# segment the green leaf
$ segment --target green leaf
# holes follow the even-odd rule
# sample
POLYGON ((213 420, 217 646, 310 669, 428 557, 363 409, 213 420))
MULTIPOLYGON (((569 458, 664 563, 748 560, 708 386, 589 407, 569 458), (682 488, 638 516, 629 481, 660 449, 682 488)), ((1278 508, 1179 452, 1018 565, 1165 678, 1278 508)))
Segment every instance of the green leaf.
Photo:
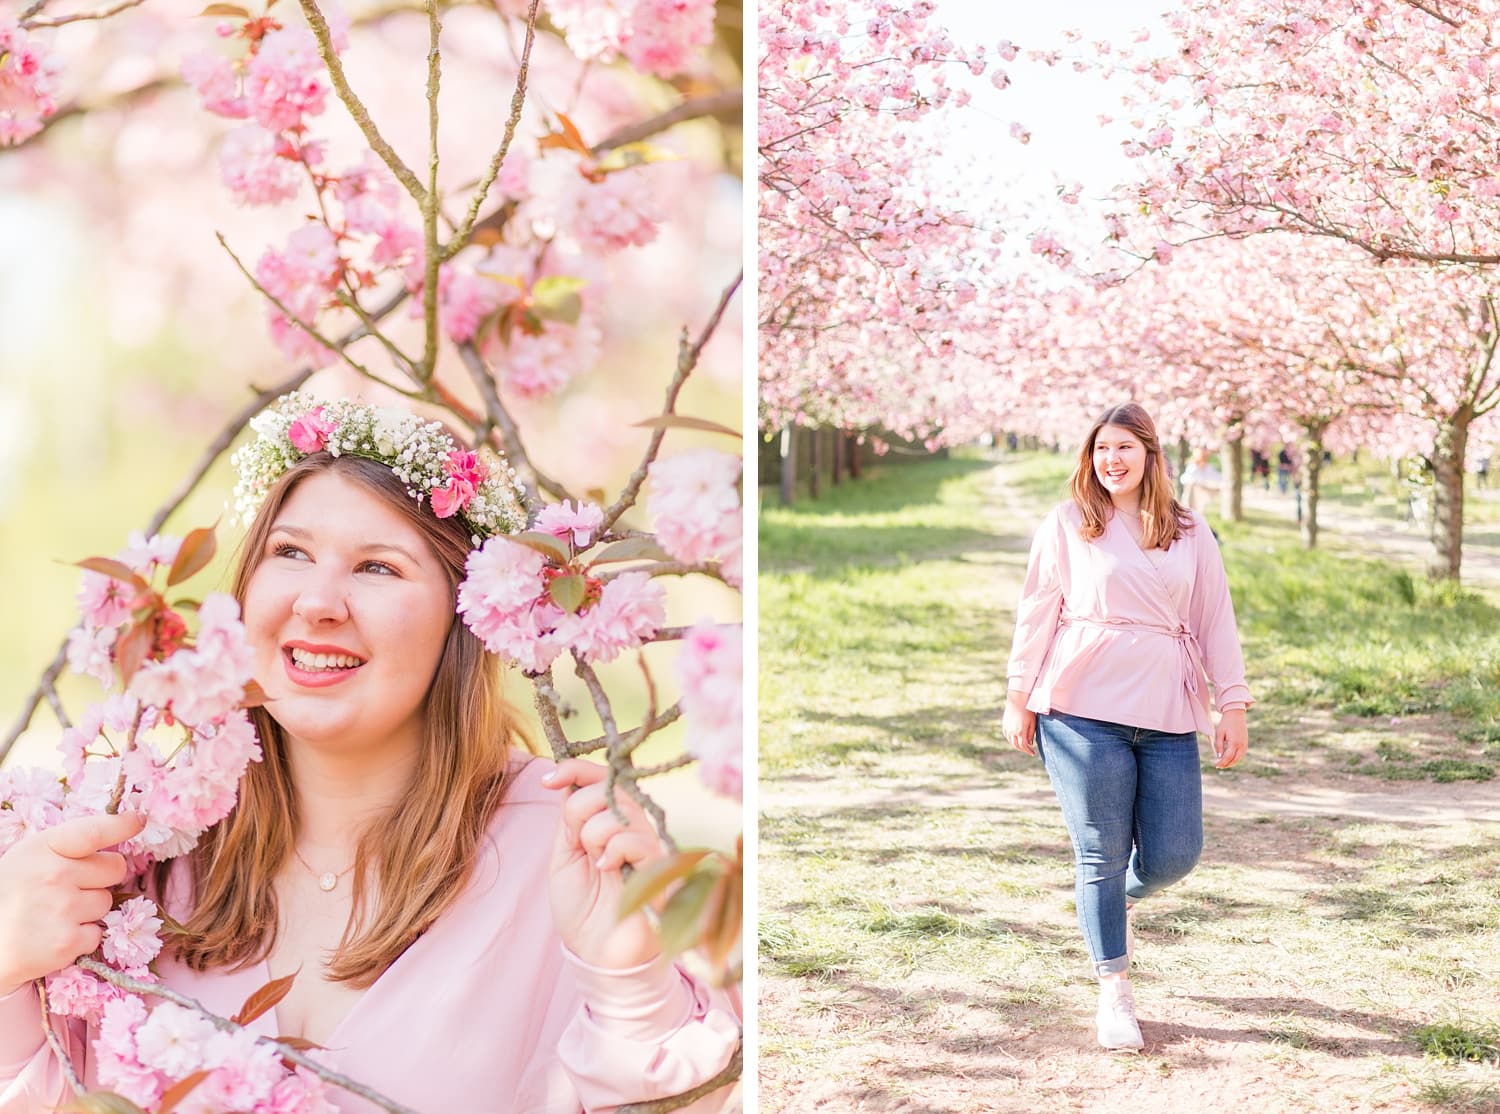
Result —
POLYGON ((635 427, 659 429, 681 428, 726 434, 737 439, 741 439, 741 434, 732 428, 708 420, 673 414, 669 414, 634 423, 635 427))
POLYGON ((714 873, 702 872, 692 876, 675 892, 661 913, 658 934, 663 950, 669 955, 679 954, 695 944, 700 933, 700 924, 708 902, 718 880, 714 873))
POLYGON ((566 612, 570 614, 577 612, 582 605, 587 595, 587 588, 584 578, 578 574, 567 574, 553 579, 549 585, 549 592, 554 602, 566 612))
POLYGON ((606 546, 590 563, 594 565, 633 560, 650 560, 669 561, 673 558, 659 546, 654 539, 641 537, 623 539, 606 546))
POLYGON ((610 150, 597 162, 596 167, 598 171, 605 174, 653 163, 668 161, 678 161, 680 156, 665 148, 642 141, 625 144, 610 150))
POLYGON ((710 852, 699 850, 679 854, 661 859, 647 867, 634 870, 622 889, 619 915, 622 920, 653 901, 671 885, 695 870, 710 852))
POLYGON ((113 1092, 103 1091, 96 1091, 75 1096, 63 1105, 53 1108, 60 1114, 146 1114, 143 1110, 131 1101, 113 1092))
POLYGON ((217 546, 214 527, 208 527, 191 530, 183 540, 167 576, 167 587, 175 586, 205 568, 213 560, 217 546))
POLYGON ((538 280, 533 284, 531 296, 532 311, 539 319, 577 325, 583 306, 579 292, 588 285, 587 280, 563 276, 549 276, 538 280))
POLYGON ((508 536, 508 540, 535 550, 564 566, 568 563, 570 556, 567 546, 558 538, 542 531, 527 531, 508 536))

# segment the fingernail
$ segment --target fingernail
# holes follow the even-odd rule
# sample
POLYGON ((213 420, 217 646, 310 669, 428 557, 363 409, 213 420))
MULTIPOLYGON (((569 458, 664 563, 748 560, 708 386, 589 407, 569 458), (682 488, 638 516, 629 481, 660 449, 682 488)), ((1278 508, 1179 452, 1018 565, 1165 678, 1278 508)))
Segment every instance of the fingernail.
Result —
POLYGON ((595 861, 593 865, 600 870, 606 869, 606 858, 602 856, 595 861))
POLYGON ((548 785, 555 784, 558 778, 558 773, 555 769, 545 774, 541 780, 543 783, 548 785))

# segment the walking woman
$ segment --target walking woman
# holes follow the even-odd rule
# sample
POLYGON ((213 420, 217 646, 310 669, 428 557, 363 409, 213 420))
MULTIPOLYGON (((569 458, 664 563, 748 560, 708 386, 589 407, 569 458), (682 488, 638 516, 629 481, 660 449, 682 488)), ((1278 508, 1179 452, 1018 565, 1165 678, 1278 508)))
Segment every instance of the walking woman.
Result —
POLYGON ((1050 512, 1035 536, 1017 613, 1003 726, 1008 741, 1023 753, 1042 755, 1075 851, 1077 915, 1101 986, 1096 1031, 1103 1048, 1143 1048, 1128 973, 1132 947, 1129 911, 1134 904, 1186 876, 1197 863, 1203 841, 1197 731, 1211 737, 1218 768, 1234 766, 1247 749, 1246 709, 1251 705, 1230 595, 1215 539, 1202 515, 1175 501, 1154 423, 1143 407, 1130 402, 1107 410, 1088 431, 1070 482, 1071 499, 1050 512), (1209 715, 1209 683, 1221 717, 1216 728, 1209 715))

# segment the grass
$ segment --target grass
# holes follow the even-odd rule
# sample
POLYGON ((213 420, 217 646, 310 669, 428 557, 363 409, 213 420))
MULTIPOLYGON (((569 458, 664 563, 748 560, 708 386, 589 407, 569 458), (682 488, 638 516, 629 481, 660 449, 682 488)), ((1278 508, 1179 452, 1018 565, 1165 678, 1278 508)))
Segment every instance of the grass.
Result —
POLYGON ((1056 495, 1067 461, 1040 455, 995 462, 971 456, 878 470, 812 504, 762 510, 760 603, 762 1059, 771 1079, 833 1077, 845 1099, 888 1110, 915 1092, 928 1109, 1032 1109, 1039 1086, 1069 1109, 1112 1078, 1125 1088, 1213 1077, 1215 1040, 1235 1048, 1234 1070, 1260 1072, 1291 1109, 1356 1109, 1372 1099, 1478 1111, 1500 1081, 1492 1060, 1422 1060, 1421 1028, 1444 1016, 1479 1048, 1500 1012, 1479 989, 1500 982, 1500 845, 1479 825, 1436 832, 1416 817, 1289 816, 1273 807, 1283 789, 1327 770, 1377 789, 1387 780, 1481 779, 1500 758, 1500 710, 1489 690, 1500 651, 1499 614, 1481 598, 1398 578, 1378 563, 1303 551, 1285 524, 1258 520, 1221 529, 1258 705, 1252 713, 1252 760, 1236 772, 1206 774, 1259 797, 1251 810, 1208 815, 1206 860, 1191 877, 1141 910, 1138 995, 1159 1004, 1171 988, 1184 1032, 1242 1036, 1172 1039, 1142 1058, 1104 1063, 1067 1043, 1091 1010, 1085 956, 1073 919, 1068 840, 1038 764, 1002 743, 998 726, 1015 591, 1024 571, 1030 529, 1056 495), (1326 1093, 1298 1092, 1299 1080, 1327 1079, 1326 1093))
POLYGON ((1500 1062, 1500 1030, 1489 1028, 1475 1029, 1452 1023, 1439 1023, 1422 1026, 1413 1033, 1413 1039, 1424 1053, 1437 1059, 1450 1062, 1500 1062))

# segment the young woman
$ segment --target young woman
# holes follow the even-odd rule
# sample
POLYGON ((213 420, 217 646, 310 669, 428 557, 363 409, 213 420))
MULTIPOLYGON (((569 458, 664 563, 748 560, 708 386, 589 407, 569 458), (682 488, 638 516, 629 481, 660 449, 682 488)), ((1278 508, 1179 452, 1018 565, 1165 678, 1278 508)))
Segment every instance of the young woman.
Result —
POLYGON ((1133 904, 1184 877, 1196 865, 1203 841, 1197 731, 1211 737, 1218 768, 1234 766, 1248 747, 1246 711, 1250 703, 1233 610, 1218 547, 1204 518, 1175 500, 1152 419, 1134 403, 1111 408, 1096 421, 1085 439, 1070 484, 1071 500, 1050 511, 1034 539, 1016 619, 1003 732, 1015 748, 1043 758, 1075 850, 1077 915, 1100 983, 1097 1038, 1105 1048, 1143 1048, 1128 975, 1132 946, 1128 911, 1133 904), (1209 715, 1209 682, 1221 717, 1216 728, 1209 715))
MULTIPOLYGON (((601 765, 533 757, 500 688, 496 663, 455 613, 456 592, 478 529, 472 515, 436 516, 440 490, 411 493, 411 471, 400 461, 278 446, 265 459, 284 462, 248 532, 234 583, 268 703, 254 713, 264 759, 248 768, 234 812, 205 835, 194 852, 157 870, 162 903, 189 931, 155 965, 164 983, 227 1017, 268 980, 296 973, 292 991, 251 1029, 315 1042, 326 1065, 417 1111, 513 1114, 590 1111, 680 1094, 714 1077, 733 1056, 739 1025, 728 1002, 661 957, 653 931, 641 916, 617 919, 623 867, 657 856, 660 842, 638 808, 621 797, 625 823, 606 806, 601 765)), ((135 834, 142 820, 123 816, 85 818, 27 837, 0 861, 0 1112, 52 1110, 66 1096, 60 1066, 44 1043, 33 980, 95 949, 111 886, 125 879, 125 861, 108 849, 135 834)), ((81 1025, 62 1035, 88 1076, 92 1049, 81 1025)), ((356 1095, 329 1087, 328 1098, 344 1113, 377 1109, 356 1095)), ((690 1109, 718 1109, 722 1093, 690 1109)))

